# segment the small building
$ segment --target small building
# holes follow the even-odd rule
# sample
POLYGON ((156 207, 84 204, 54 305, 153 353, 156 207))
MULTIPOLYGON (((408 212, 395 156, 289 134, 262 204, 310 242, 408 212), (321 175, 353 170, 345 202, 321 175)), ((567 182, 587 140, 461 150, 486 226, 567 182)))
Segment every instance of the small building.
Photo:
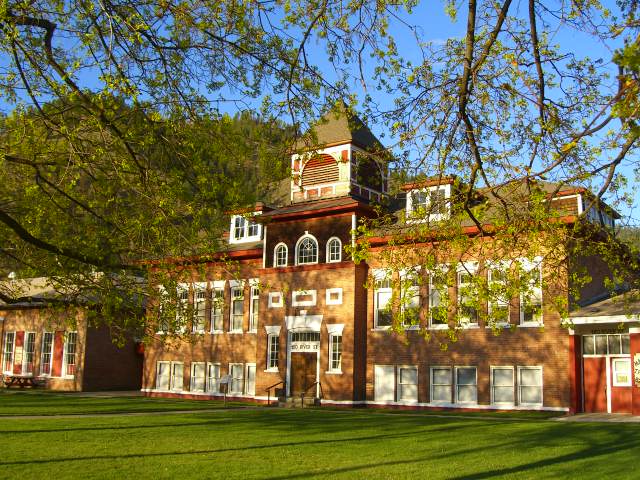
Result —
POLYGON ((61 296, 51 288, 48 278, 32 278, 34 279, 12 281, 12 287, 24 300, 14 304, 0 303, 0 321, 2 372, 3 376, 31 377, 46 390, 67 391, 140 390, 143 358, 134 341, 130 339, 121 347, 114 345, 108 327, 92 327, 88 325, 88 308, 64 306, 51 300, 61 296))

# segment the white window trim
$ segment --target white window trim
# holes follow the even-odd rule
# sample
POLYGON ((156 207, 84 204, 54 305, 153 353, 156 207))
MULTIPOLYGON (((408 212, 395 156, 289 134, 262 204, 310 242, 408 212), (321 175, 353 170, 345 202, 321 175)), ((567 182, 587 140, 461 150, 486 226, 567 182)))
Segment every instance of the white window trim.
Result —
POLYGON ((295 247, 295 265, 313 265, 319 263, 319 243, 317 239, 312 235, 305 231, 305 234, 300 237, 297 241, 295 247), (316 246, 316 262, 311 262, 299 263, 298 256, 300 246, 302 242, 305 238, 310 238, 315 242, 316 246))
POLYGON ((210 366, 218 366, 218 370, 219 374, 218 381, 222 376, 221 367, 221 363, 217 362, 207 362, 205 366, 205 392, 213 394, 220 394, 220 386, 219 382, 215 387, 215 389, 211 388, 209 373, 210 366))
POLYGON ((459 265, 456 274, 456 284, 457 308, 458 318, 463 328, 477 328, 479 325, 479 320, 480 312, 477 310, 475 321, 472 321, 461 315, 461 302, 462 298, 460 285, 461 287, 461 275, 469 274, 475 277, 478 273, 479 266, 478 262, 464 262, 463 264, 459 265))
POLYGON ((544 324, 544 314, 543 316, 544 308, 543 282, 542 267, 542 257, 535 257, 532 261, 525 258, 518 260, 520 266, 523 271, 529 272, 535 268, 538 272, 539 276, 540 304, 540 318, 538 321, 528 322, 524 321, 524 294, 521 293, 520 298, 520 303, 519 312, 520 316, 519 321, 519 327, 542 327, 544 324))
MULTIPOLYGON (((510 267, 508 262, 495 262, 487 265, 487 280, 490 285, 493 281, 492 277, 494 271, 498 270, 503 271, 508 274, 510 267)), ((507 313, 507 322, 493 322, 493 326, 500 328, 508 328, 511 324, 510 317, 511 319, 511 303, 509 299, 506 301, 507 313)), ((489 299, 487 307, 487 312, 490 319, 492 316, 493 305, 501 303, 503 302, 498 300, 494 301, 489 299)), ((491 328, 491 326, 487 324, 487 328, 491 328)))
POLYGON ((454 387, 453 370, 452 366, 441 366, 435 365, 430 367, 430 375, 429 379, 430 389, 430 403, 437 405, 437 404, 450 405, 452 398, 452 388, 454 387), (434 370, 445 370, 445 369, 449 371, 449 400, 434 400, 434 393, 433 395, 434 387, 434 370))
POLYGON ((74 364, 77 371, 78 367, 78 350, 79 340, 78 331, 71 331, 65 332, 64 337, 63 351, 62 366, 61 377, 69 379, 75 378, 75 374, 67 374, 66 372, 68 364, 67 365, 68 342, 68 335, 73 333, 75 336, 75 347, 74 358, 75 362, 74 364))
POLYGON ((378 325, 379 308, 378 303, 378 292, 390 293, 390 302, 393 295, 392 286, 382 288, 378 288, 377 282, 389 279, 390 281, 391 272, 384 270, 373 270, 374 290, 374 330, 389 330, 391 327, 391 325, 378 325))
POLYGON ((44 377, 51 377, 53 359, 53 355, 55 340, 55 331, 43 331, 41 340, 40 351, 40 357, 39 376, 44 377), (51 334, 51 347, 49 351, 49 373, 43 373, 42 369, 43 365, 43 358, 45 353, 44 350, 44 344, 45 336, 47 333, 51 334))
POLYGON ((242 334, 245 332, 243 331, 245 312, 245 303, 244 286, 244 282, 232 281, 230 283, 230 297, 229 320, 229 334, 242 334), (241 299, 243 308, 242 311, 242 324, 241 329, 233 328, 234 324, 234 291, 241 291, 241 299))
POLYGON ((447 219, 450 217, 451 213, 450 198, 451 200, 451 184, 442 184, 408 191, 406 197, 406 223, 417 223, 431 221, 437 221, 447 219), (441 189, 445 191, 445 197, 447 212, 443 214, 429 214, 428 217, 422 218, 412 218, 414 214, 413 197, 413 193, 418 192, 430 193, 432 191, 438 190, 441 189))
POLYGON ((233 362, 235 363, 229 363, 229 368, 228 372, 229 378, 228 390, 228 394, 233 395, 244 395, 245 372, 245 368, 243 363, 239 363, 233 362), (232 366, 241 366, 242 378, 240 382, 241 386, 241 391, 232 391, 231 386, 233 385, 232 366))
POLYGON ((192 323, 191 333, 196 334, 204 334, 206 330, 206 321, 207 301, 211 292, 208 289, 208 282, 193 282, 193 296, 194 318, 198 318, 197 304, 199 301, 197 297, 199 292, 204 292, 204 299, 203 299, 205 306, 204 313, 204 317, 202 320, 202 327, 197 329, 194 328, 196 324, 192 323))
POLYGON ((317 302, 317 290, 298 290, 292 292, 292 306, 296 307, 301 306, 315 306, 317 302), (297 300, 296 296, 310 296, 313 298, 310 300, 297 300))
POLYGON ((419 389, 420 379, 419 374, 420 374, 418 365, 406 365, 396 365, 396 400, 397 402, 409 404, 418 403, 420 394, 419 389), (405 384, 401 383, 401 369, 412 369, 416 371, 416 379, 417 383, 415 384, 416 388, 416 396, 415 400, 407 400, 401 398, 401 385, 414 385, 412 384, 405 384))
POLYGON ((36 332, 30 331, 25 331, 24 334, 23 352, 22 369, 22 375, 29 375, 33 376, 35 370, 36 360, 36 332), (32 371, 27 373, 26 374, 27 356, 28 335, 33 335, 34 340, 33 345, 34 349, 32 353, 33 356, 32 361, 32 371))
MULTIPOLYGON (((15 351, 16 331, 8 331, 3 334, 2 353, 2 359, 3 373, 9 375, 13 374, 13 370, 15 362, 15 351), (5 357, 7 341, 6 341, 8 334, 13 334, 12 348, 11 355, 11 370, 4 370, 5 364, 5 357)), ((53 350, 53 342, 52 344, 52 352, 53 350)))
POLYGON ((612 372, 612 386, 619 387, 628 387, 632 386, 632 360, 630 356, 626 357, 622 357, 612 358, 611 362, 613 363, 611 368, 612 372), (628 382, 617 382, 616 370, 615 366, 616 362, 624 361, 628 362, 629 366, 627 373, 628 382))
POLYGON ((273 329, 268 329, 268 327, 265 327, 267 332, 267 359, 265 372, 279 372, 279 352, 280 348, 279 343, 279 335, 280 327, 278 326, 277 330, 273 329), (278 343, 278 351, 276 357, 276 362, 278 365, 275 367, 271 367, 271 361, 273 357, 272 342, 272 338, 276 338, 278 343))
POLYGON ((282 308, 284 304, 283 297, 283 293, 281 292, 269 292, 268 301, 268 307, 271 308, 282 308), (274 302, 274 298, 278 298, 279 300, 278 302, 274 302))
POLYGON ((513 366, 490 366, 490 400, 492 405, 506 405, 511 406, 515 405, 516 396, 515 387, 516 378, 516 374, 515 370, 513 366), (511 370, 511 376, 512 380, 511 384, 513 401, 509 402, 497 402, 494 397, 494 370, 511 370))
POLYGON ((224 331, 224 316, 225 298, 224 300, 225 292, 225 280, 220 280, 218 281, 213 281, 211 284, 211 296, 210 294, 211 305, 209 310, 210 312, 210 326, 209 330, 211 334, 222 334, 224 331), (221 311, 222 329, 215 329, 214 317, 213 313, 214 303, 216 300, 216 292, 221 292, 222 304, 220 305, 221 311))
MULTIPOLYGON (((463 366, 454 366, 454 379, 455 397, 454 399, 456 404, 467 405, 477 405, 478 401, 478 371, 477 366, 468 365, 470 366, 461 365, 463 366), (458 376, 457 374, 460 369, 475 369, 475 401, 465 402, 459 400, 458 389, 459 386, 458 381, 458 376)), ((465 386, 470 386, 468 385, 462 385, 465 386)))
POLYGON ((250 214, 240 215, 231 215, 231 221, 229 235, 229 244, 235 244, 251 242, 260 240, 262 236, 262 225, 259 223, 257 223, 258 229, 258 235, 248 236, 249 226, 250 221, 251 223, 250 217, 256 216, 261 214, 261 212, 254 212, 250 214), (235 238, 235 220, 239 217, 244 218, 245 222, 244 221, 243 235, 239 238, 235 238))
POLYGON ((329 362, 328 369, 326 372, 328 374, 342 374, 342 359, 344 350, 342 341, 343 337, 342 333, 344 325, 342 323, 342 328, 338 329, 329 330, 328 341, 329 346, 328 357, 329 362), (339 337, 341 346, 341 355, 339 364, 339 368, 333 368, 333 338, 335 337, 339 337))
POLYGON ((278 268, 283 268, 288 266, 288 247, 284 242, 280 242, 274 247, 273 256, 273 267, 278 268), (285 251, 285 261, 284 265, 278 265, 278 259, 277 252, 280 247, 284 247, 285 251))
MULTIPOLYGON (((429 329, 436 330, 446 330, 450 328, 448 322, 449 318, 448 314, 449 310, 448 306, 450 301, 449 296, 449 290, 450 286, 448 283, 445 285, 447 300, 447 322, 443 324, 433 324, 433 319, 432 290, 434 289, 433 274, 429 273, 428 296, 428 319, 429 329)), ((446 272, 448 267, 446 265, 442 265, 437 267, 442 272, 446 272)), ((442 301, 442 297, 440 300, 442 301)))
POLYGON ((343 302, 343 292, 342 288, 330 288, 326 290, 326 297, 325 301, 326 305, 341 305, 343 302), (330 295, 335 293, 339 294, 338 295, 338 299, 336 300, 332 300, 330 295))
POLYGON ((180 392, 184 391, 184 362, 172 361, 170 363, 170 372, 169 391, 180 392), (182 375, 180 384, 177 386, 180 388, 175 388, 174 381, 174 374, 173 376, 174 369, 174 365, 182 365, 182 375))
POLYGON ((155 388, 158 391, 168 392, 171 391, 171 361, 161 360, 156 362, 155 388), (158 378, 159 380, 159 372, 160 370, 159 365, 164 364, 168 365, 168 380, 167 384, 168 388, 166 389, 161 389, 158 387, 159 383, 158 378))
POLYGON ((337 263, 342 261, 342 243, 339 237, 334 236, 329 239, 326 244, 326 263, 337 263), (331 260, 330 257, 330 243, 334 241, 337 241, 339 245, 339 258, 336 260, 331 260))
POLYGON ((206 362, 191 362, 190 381, 190 392, 199 392, 203 393, 206 392, 207 374, 207 367, 206 362), (203 386, 202 390, 196 390, 194 387, 196 377, 194 375, 194 371, 197 366, 203 366, 203 386))
POLYGON ((189 299, 191 298, 190 285, 189 283, 178 283, 176 292, 177 296, 176 307, 176 333, 186 333, 187 329, 186 318, 182 317, 180 310, 184 309, 188 309, 189 299), (187 296, 186 300, 181 298, 181 294, 185 292, 186 290, 187 296))
MULTIPOLYGON (((408 294, 412 297, 417 295, 419 304, 418 309, 418 324, 414 325, 410 325, 403 323, 404 328, 407 330, 418 330, 420 327, 420 312, 422 309, 422 300, 420 294, 420 285, 416 287, 414 286, 407 287, 406 289, 402 289, 402 297, 401 308, 403 313, 407 307, 406 300, 408 294)), ((402 270, 399 273, 401 285, 402 286, 406 280, 409 275, 409 271, 402 270)), ((412 272, 419 277, 422 273, 420 267, 416 266, 412 272)))
POLYGON ((518 401, 518 405, 523 406, 544 406, 544 384, 543 367, 534 365, 530 366, 525 365, 523 366, 517 366, 517 378, 518 390, 517 395, 518 401), (540 387, 541 399, 540 403, 528 403, 522 402, 521 397, 521 388, 522 386, 520 380, 521 376, 520 372, 523 370, 528 370, 531 369, 536 369, 540 371, 541 384, 540 387))
POLYGON ((256 363, 246 363, 244 369, 244 391, 245 395, 251 396, 255 396, 256 385, 257 373, 256 363), (253 388, 253 392, 249 392, 248 387, 248 380, 249 376, 248 373, 250 367, 253 367, 254 377, 253 381, 254 383, 253 388))
POLYGON ((259 313, 260 309, 259 305, 260 299, 260 290, 259 283, 258 279, 249 279, 250 288, 249 323, 249 333, 257 333, 257 329, 259 321, 259 313), (258 301, 258 305, 257 312, 254 312, 254 301, 256 298, 258 301), (256 313, 258 314, 258 318, 253 319, 256 313))

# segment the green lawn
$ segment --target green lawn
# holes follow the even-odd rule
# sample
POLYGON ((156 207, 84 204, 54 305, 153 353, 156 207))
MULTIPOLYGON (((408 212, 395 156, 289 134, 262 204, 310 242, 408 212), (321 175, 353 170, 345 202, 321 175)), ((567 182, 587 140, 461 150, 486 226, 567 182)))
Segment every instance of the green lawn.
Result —
MULTIPOLYGON (((640 424, 598 424, 554 422, 542 419, 488 419, 422 415, 389 415, 368 411, 292 410, 258 408, 184 414, 25 419, 2 418, 0 422, 0 478, 218 478, 231 479, 259 478, 278 479, 301 478, 425 478, 432 479, 533 478, 539 479, 572 478, 616 479, 635 478, 640 449, 640 424)), ((16 399, 1 395, 0 410, 16 399)), ((134 404, 147 399, 135 398, 115 402, 134 404)), ((192 402, 184 402, 190 409, 192 402)))
MULTIPOLYGON (((134 397, 97 398, 83 397, 73 394, 7 390, 2 389, 0 393, 0 416, 21 415, 56 415, 105 413, 120 412, 126 413, 207 409, 223 407, 223 401, 211 401, 134 397)), ((237 403, 228 403, 228 405, 241 405, 237 403)))

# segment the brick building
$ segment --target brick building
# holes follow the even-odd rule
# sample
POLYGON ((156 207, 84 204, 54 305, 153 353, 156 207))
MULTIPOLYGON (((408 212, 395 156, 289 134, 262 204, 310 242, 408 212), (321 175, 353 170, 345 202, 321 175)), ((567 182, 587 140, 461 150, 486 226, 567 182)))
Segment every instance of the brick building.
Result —
MULTIPOLYGON (((509 258, 530 276, 530 294, 474 307, 497 319, 490 325, 465 304, 464 286, 474 274, 496 284, 504 280, 499 267, 505 259, 469 258, 448 284, 439 283, 434 272, 421 271, 423 282, 404 282, 410 293, 407 306, 417 313, 401 334, 392 333, 390 310, 395 298, 382 253, 391 247, 385 233, 371 239, 372 257, 355 264, 344 249, 356 241, 352 233, 362 218, 375 216, 374 204, 388 197, 388 174, 380 143, 356 116, 329 116, 315 127, 316 149, 300 144, 291 161, 292 174, 287 197, 271 205, 260 204, 248 214, 231 214, 226 257, 239 265, 238 273, 231 275, 222 261, 204 261, 196 271, 186 268, 181 272, 179 300, 193 305, 196 312, 187 341, 169 342, 161 325, 155 341, 146 347, 142 389, 149 395, 209 398, 220 396, 222 379, 229 375, 228 396, 264 402, 279 389, 284 397, 319 397, 324 405, 379 405, 412 408, 530 409, 534 410, 640 412, 640 379, 633 376, 632 356, 640 354, 640 330, 636 318, 619 314, 594 316, 592 312, 579 310, 573 315, 574 329, 565 328, 548 300, 559 293, 567 298, 572 270, 580 265, 592 276, 592 282, 582 288, 581 306, 604 299, 606 270, 598 258, 577 258, 560 268, 548 265, 540 258, 509 258), (434 337, 449 333, 453 317, 463 321, 459 338, 444 351, 434 337), (443 298, 458 299, 445 308, 443 298)), ((411 213, 430 206, 430 221, 445 218, 456 187, 455 178, 444 178, 405 186, 401 196, 382 203, 396 214, 399 223, 410 224, 411 213)), ((617 214, 606 207, 598 211, 589 208, 589 191, 543 184, 565 223, 598 218, 611 227, 617 214)), ((471 233, 473 224, 461 225, 471 233)))
POLYGON ((2 372, 3 376, 34 377, 41 386, 49 390, 66 391, 134 390, 141 388, 142 354, 137 351, 135 342, 131 339, 120 348, 113 343, 108 327, 95 328, 88 325, 87 309, 79 307, 62 309, 51 308, 49 300, 60 296, 50 287, 46 277, 12 281, 12 290, 21 292, 19 297, 25 297, 25 301, 13 304, 0 303, 0 330, 2 341, 2 372))

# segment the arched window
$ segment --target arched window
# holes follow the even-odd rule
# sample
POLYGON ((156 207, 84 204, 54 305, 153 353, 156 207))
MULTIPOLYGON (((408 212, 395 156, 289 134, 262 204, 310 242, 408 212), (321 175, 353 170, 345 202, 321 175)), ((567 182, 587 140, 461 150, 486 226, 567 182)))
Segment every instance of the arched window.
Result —
POLYGON ((310 235, 306 234, 298 240, 296 247, 296 264, 298 265, 318 263, 318 244, 316 239, 310 235))
POLYGON ((274 259, 273 263, 274 267, 287 267, 288 250, 287 246, 283 243, 279 243, 274 250, 274 259))
POLYGON ((326 261, 329 263, 336 262, 340 262, 342 259, 342 244, 339 238, 333 237, 327 242, 326 255, 326 261))

